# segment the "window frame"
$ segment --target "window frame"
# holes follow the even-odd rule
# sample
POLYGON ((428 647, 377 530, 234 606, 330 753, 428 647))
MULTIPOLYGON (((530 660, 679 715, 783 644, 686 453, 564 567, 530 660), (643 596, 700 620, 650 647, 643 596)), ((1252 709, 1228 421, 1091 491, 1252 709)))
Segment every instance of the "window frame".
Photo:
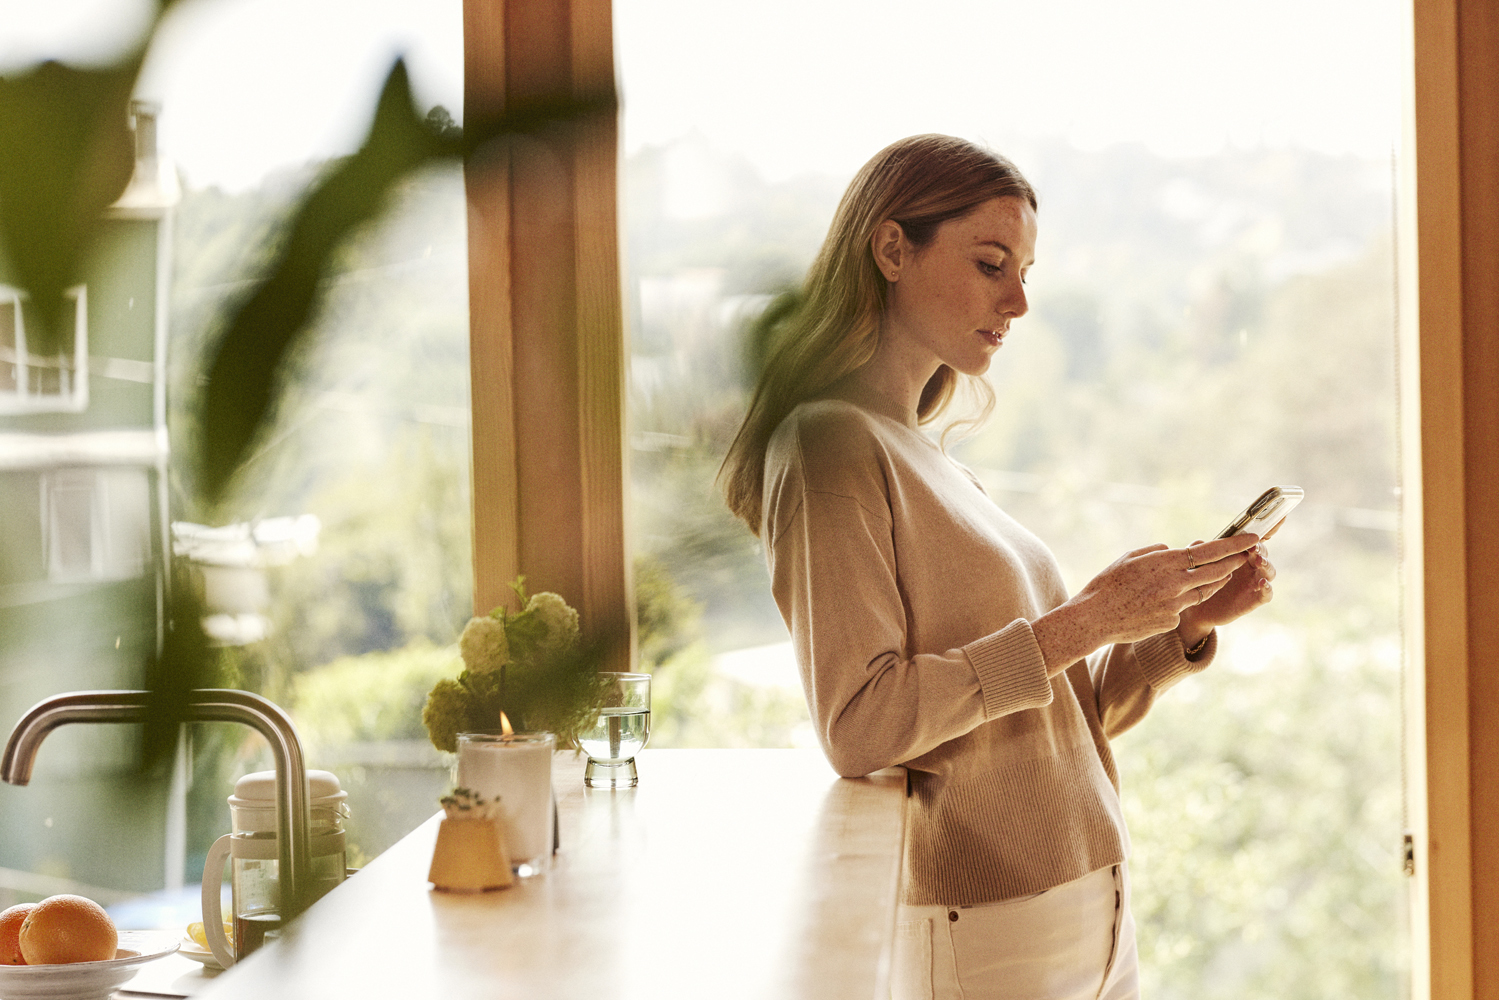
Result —
POLYGON ((74 327, 72 361, 71 367, 48 359, 32 359, 26 343, 24 304, 30 297, 25 291, 0 283, 0 302, 8 300, 14 310, 14 347, 8 349, 0 344, 0 351, 14 351, 12 358, 0 357, 0 362, 14 365, 16 373, 16 389, 12 391, 0 390, 0 415, 65 412, 77 413, 87 410, 89 399, 88 311, 87 285, 80 284, 65 289, 63 295, 74 300, 74 327), (55 368, 71 374, 71 386, 66 392, 33 394, 28 387, 28 373, 33 368, 55 368))
POLYGON ((1499 23, 1482 0, 1412 0, 1407 23, 1405 113, 1400 196, 1400 331, 1402 414, 1406 693, 1406 768, 1415 864, 1411 887, 1413 996, 1419 1000, 1499 997, 1499 680, 1492 665, 1499 659, 1499 583, 1493 565, 1499 534, 1490 511, 1499 492, 1499 398, 1499 281, 1486 248, 1499 229, 1499 139, 1485 123, 1499 119, 1499 23))

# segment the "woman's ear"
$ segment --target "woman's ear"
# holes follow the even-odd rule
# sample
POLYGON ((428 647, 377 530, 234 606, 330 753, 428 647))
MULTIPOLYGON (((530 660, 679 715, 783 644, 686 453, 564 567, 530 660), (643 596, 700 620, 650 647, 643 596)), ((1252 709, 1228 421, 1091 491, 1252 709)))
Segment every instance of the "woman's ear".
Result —
POLYGON ((879 224, 871 239, 871 247, 876 265, 887 281, 897 282, 902 264, 908 261, 910 257, 909 247, 900 224, 893 220, 887 219, 879 224))

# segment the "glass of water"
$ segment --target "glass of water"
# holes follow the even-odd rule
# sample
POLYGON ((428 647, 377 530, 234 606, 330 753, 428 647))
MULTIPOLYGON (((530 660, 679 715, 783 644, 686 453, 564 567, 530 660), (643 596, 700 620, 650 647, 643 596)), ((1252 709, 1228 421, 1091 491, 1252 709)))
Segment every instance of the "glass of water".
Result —
POLYGON ((639 783, 634 757, 647 743, 650 715, 650 674, 609 672, 601 675, 607 680, 599 715, 592 726, 580 736, 581 745, 588 758, 585 774, 585 786, 593 788, 629 788, 639 783))

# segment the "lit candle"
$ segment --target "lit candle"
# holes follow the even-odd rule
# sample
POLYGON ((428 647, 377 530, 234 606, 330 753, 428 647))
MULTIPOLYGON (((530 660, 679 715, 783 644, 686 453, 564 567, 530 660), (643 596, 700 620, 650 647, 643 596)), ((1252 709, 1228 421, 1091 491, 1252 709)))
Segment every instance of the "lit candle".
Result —
POLYGON ((550 859, 553 838, 552 821, 551 767, 555 738, 551 733, 467 733, 459 735, 457 784, 491 800, 499 799, 499 813, 514 872, 524 877, 544 871, 550 859))

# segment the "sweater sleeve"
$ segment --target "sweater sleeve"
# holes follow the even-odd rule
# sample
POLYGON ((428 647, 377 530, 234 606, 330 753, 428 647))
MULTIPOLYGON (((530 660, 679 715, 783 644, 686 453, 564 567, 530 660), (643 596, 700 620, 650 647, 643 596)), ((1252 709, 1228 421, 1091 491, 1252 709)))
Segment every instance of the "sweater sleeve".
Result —
POLYGON ((776 518, 781 526, 769 546, 773 593, 792 634, 813 721, 828 758, 839 775, 857 776, 910 760, 998 716, 1051 703, 1053 693, 1042 657, 1028 622, 1021 618, 960 648, 911 654, 907 646, 907 623, 888 514, 851 497, 823 491, 800 490, 793 514, 776 518))
POLYGON ((1133 643, 1112 645, 1097 652, 1086 661, 1103 731, 1111 739, 1136 725, 1146 714, 1158 696, 1182 678, 1205 669, 1213 661, 1217 646, 1217 633, 1215 629, 1197 660, 1187 660, 1181 641, 1175 632, 1162 633, 1133 643))

